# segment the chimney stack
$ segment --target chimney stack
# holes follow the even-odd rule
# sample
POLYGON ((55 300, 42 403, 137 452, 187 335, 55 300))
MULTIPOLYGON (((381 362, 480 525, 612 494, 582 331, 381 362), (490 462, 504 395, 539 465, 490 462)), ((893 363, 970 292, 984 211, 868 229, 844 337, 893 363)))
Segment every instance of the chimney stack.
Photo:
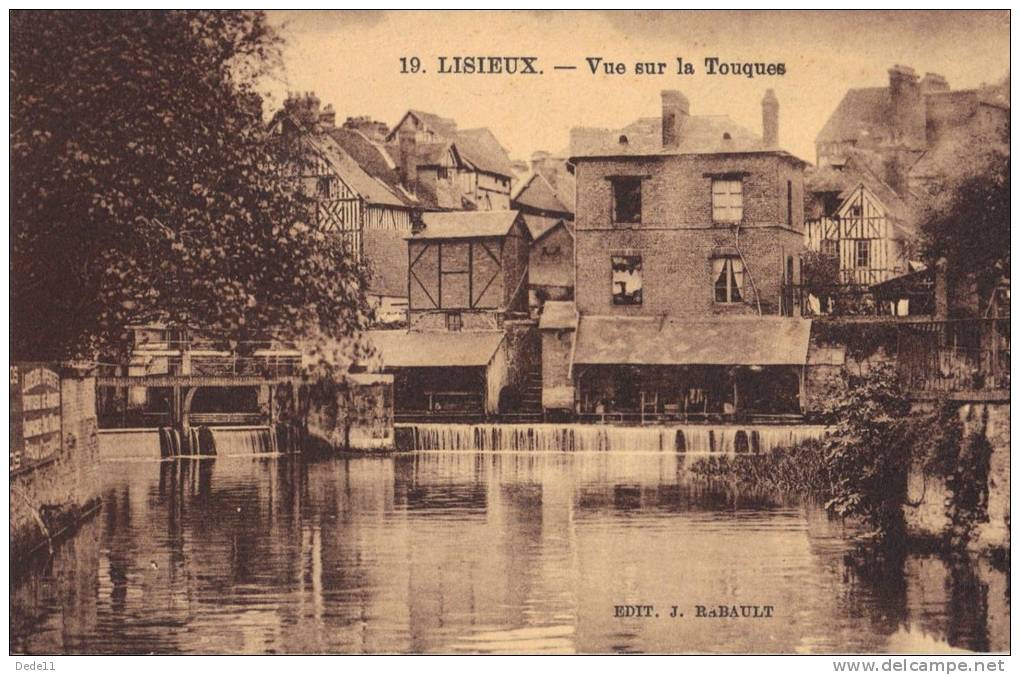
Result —
POLYGON ((407 190, 413 194, 416 192, 417 182, 417 169, 416 140, 415 131, 402 129, 398 133, 398 149, 402 179, 407 190))
POLYGON ((531 157, 530 168, 533 173, 539 173, 541 169, 550 156, 548 152, 539 150, 534 152, 531 157))
POLYGON ((678 90, 663 90, 661 94, 662 104, 662 143, 664 148, 678 148, 683 130, 690 113, 689 102, 685 96, 678 90))
POLYGON ((336 112, 331 104, 327 104, 322 110, 319 115, 319 125, 325 130, 333 129, 336 125, 336 112))
POLYGON ((940 74, 928 72, 923 78, 920 85, 922 94, 946 92, 950 91, 950 87, 945 77, 940 74))
POLYGON ((909 145, 920 145, 924 143, 926 130, 926 112, 918 78, 914 70, 908 66, 894 65, 889 71, 890 113, 890 122, 893 133, 892 142, 909 145))
POLYGON ((779 103, 773 89, 768 89, 762 101, 762 118, 763 140, 766 147, 771 148, 779 147, 779 103))

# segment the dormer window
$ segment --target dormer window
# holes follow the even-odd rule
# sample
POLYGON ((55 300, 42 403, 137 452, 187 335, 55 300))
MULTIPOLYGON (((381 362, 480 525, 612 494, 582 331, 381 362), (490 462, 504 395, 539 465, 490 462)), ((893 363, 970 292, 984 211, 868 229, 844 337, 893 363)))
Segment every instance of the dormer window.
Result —
POLYGON ((739 223, 743 218, 743 180, 738 178, 718 178, 712 180, 712 197, 713 219, 714 223, 739 223))

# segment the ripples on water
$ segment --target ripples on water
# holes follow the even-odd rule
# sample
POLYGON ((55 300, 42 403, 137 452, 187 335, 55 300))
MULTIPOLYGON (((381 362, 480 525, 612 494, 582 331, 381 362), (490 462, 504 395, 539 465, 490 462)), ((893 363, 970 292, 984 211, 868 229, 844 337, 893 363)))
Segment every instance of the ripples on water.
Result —
POLYGON ((481 652, 485 653, 660 652, 787 653, 818 652, 929 652, 959 648, 995 652, 1009 649, 1008 579, 984 563, 950 566, 936 557, 914 556, 896 562, 876 562, 854 549, 844 525, 828 519, 819 507, 692 480, 673 453, 527 453, 422 452, 402 455, 310 461, 292 458, 107 463, 102 512, 60 547, 53 561, 38 560, 11 585, 11 650, 32 653, 246 653, 481 652), (774 605, 775 618, 737 620, 693 618, 696 605, 774 605), (659 619, 617 619, 612 608, 624 604, 654 604, 659 619), (666 619, 671 605, 678 605, 685 618, 666 619))

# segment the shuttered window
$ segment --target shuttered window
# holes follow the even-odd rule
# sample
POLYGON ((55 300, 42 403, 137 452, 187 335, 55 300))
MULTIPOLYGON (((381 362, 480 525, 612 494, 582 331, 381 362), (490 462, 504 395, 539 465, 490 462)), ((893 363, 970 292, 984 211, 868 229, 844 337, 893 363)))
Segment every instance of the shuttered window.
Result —
POLYGON ((731 223, 740 222, 743 217, 743 193, 741 180, 725 179, 714 179, 712 183, 712 195, 713 221, 717 223, 731 223))

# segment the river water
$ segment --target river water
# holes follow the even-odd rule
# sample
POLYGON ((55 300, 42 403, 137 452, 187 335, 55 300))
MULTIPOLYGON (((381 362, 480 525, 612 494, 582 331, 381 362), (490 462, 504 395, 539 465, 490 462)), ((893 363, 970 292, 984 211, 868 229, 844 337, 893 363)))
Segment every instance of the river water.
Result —
POLYGON ((291 456, 105 463, 103 509, 73 536, 17 574, 11 582, 11 651, 18 653, 252 653, 505 652, 808 653, 1000 651, 1009 649, 1009 578, 985 562, 951 564, 926 554, 881 561, 858 547, 853 528, 828 518, 817 504, 748 492, 728 484, 709 484, 691 477, 683 457, 670 452, 440 452, 314 460, 291 456), (757 606, 769 618, 698 618, 699 607, 757 606), (652 605, 657 616, 616 618, 617 605, 652 605))

